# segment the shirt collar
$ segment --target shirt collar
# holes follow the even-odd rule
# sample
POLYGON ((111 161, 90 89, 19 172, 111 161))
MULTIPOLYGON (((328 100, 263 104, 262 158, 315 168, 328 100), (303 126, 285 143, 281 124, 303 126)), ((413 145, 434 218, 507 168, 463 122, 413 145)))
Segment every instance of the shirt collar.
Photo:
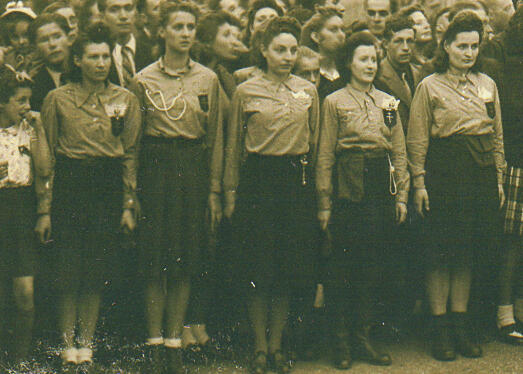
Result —
POLYGON ((165 67, 164 60, 164 56, 161 56, 158 61, 158 66, 161 71, 166 74, 170 76, 176 77, 180 77, 188 73, 194 68, 195 63, 190 57, 186 66, 181 69, 174 72, 172 71, 167 71, 165 67))
POLYGON ((364 105, 365 97, 369 96, 376 105, 377 105, 378 101, 377 100, 377 91, 373 84, 369 90, 370 91, 362 91, 355 88, 351 85, 347 83, 346 88, 349 93, 363 109, 364 105))
POLYGON ((321 66, 320 69, 320 73, 323 77, 332 82, 339 78, 340 76, 339 72, 336 70, 335 69, 333 73, 330 73, 322 68, 321 66))
POLYGON ((452 72, 446 71, 445 75, 450 83, 452 84, 454 88, 458 88, 461 85, 468 83, 470 83, 474 85, 477 83, 475 77, 475 75, 469 71, 469 72, 464 75, 466 76, 460 76, 450 73, 452 72))
POLYGON ((301 89, 298 85, 298 81, 295 76, 294 77, 291 73, 284 81, 280 82, 276 82, 268 78, 266 74, 265 73, 261 75, 261 77, 266 84, 266 85, 270 87, 274 87, 278 88, 281 85, 285 86, 287 89, 291 91, 296 93, 301 89))
POLYGON ((127 47, 128 48, 131 50, 133 55, 137 54, 136 53, 136 39, 132 33, 131 32, 128 42, 124 45, 117 44, 118 47, 121 48, 127 47))
MULTIPOLYGON (((80 107, 86 103, 86 102, 93 93, 87 91, 82 88, 81 83, 72 83, 71 86, 75 99, 75 103, 77 107, 80 107)), ((106 89, 100 92, 95 95, 101 100, 102 104, 106 103, 108 99, 107 94, 117 89, 117 86, 110 82, 107 82, 106 89)))

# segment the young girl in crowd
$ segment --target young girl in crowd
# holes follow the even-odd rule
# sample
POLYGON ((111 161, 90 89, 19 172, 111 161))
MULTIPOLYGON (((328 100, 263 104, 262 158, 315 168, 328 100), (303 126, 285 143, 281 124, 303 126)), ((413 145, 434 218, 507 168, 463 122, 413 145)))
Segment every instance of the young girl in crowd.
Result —
MULTIPOLYGON (((162 356, 166 351, 170 373, 177 373, 182 371, 182 334, 192 283, 205 270, 206 262, 210 257, 208 250, 206 221, 210 222, 210 232, 215 230, 221 218, 221 204, 220 200, 223 156, 223 125, 222 115, 224 94, 215 73, 190 58, 189 52, 195 41, 198 9, 188 2, 162 4, 159 36, 164 40, 164 53, 160 59, 137 74, 134 89, 144 109, 144 123, 141 156, 140 186, 142 193, 143 219, 141 229, 142 270, 146 288, 145 293, 148 354, 151 373, 160 373, 165 363, 162 356), (205 219, 207 208, 210 212, 210 220, 205 219)), ((199 343, 205 344, 210 340, 203 323, 191 326, 191 331, 199 343)))
POLYGON ((456 15, 443 35, 435 60, 436 72, 422 81, 417 89, 412 102, 407 139, 410 166, 413 182, 415 207, 419 214, 425 217, 429 245, 426 252, 427 264, 427 291, 430 310, 434 320, 433 355, 437 360, 448 361, 456 359, 456 351, 467 357, 476 358, 482 355, 481 347, 473 341, 467 314, 472 275, 473 259, 479 251, 494 250, 495 246, 493 242, 499 234, 499 208, 504 204, 503 175, 506 166, 503 148, 503 137, 498 92, 493 80, 478 71, 478 59, 479 47, 484 35, 482 21, 472 11, 462 11, 456 15), (451 315, 448 314, 447 305, 449 298, 451 315))
POLYGON ((93 341, 104 282, 108 257, 117 247, 119 235, 122 229, 131 231, 135 228, 137 148, 141 122, 141 117, 136 97, 128 91, 107 81, 111 62, 109 31, 105 25, 99 23, 91 26, 86 33, 79 35, 72 46, 70 56, 71 82, 50 92, 44 101, 41 114, 53 160, 52 213, 54 237, 58 246, 57 271, 59 291, 59 329, 63 344, 62 356, 64 371, 75 371, 77 363, 88 367, 92 365, 93 341))
POLYGON ((314 279, 309 276, 313 273, 314 231, 314 222, 311 218, 314 198, 310 176, 318 134, 319 102, 314 84, 290 74, 297 57, 300 25, 293 19, 283 17, 271 20, 262 37, 259 67, 264 73, 245 82, 238 87, 233 98, 226 151, 224 181, 225 215, 232 218, 237 235, 238 253, 241 259, 243 280, 247 289, 247 304, 254 335, 254 356, 251 367, 253 373, 264 374, 270 365, 279 373, 287 373, 290 369, 289 362, 282 350, 282 333, 287 321, 291 288, 303 282, 311 281, 314 288, 314 279))
POLYGON ((337 66, 347 86, 326 97, 324 102, 316 174, 316 180, 319 202, 318 218, 322 229, 327 230, 330 222, 334 248, 326 290, 327 302, 333 312, 336 344, 335 351, 335 364, 340 370, 350 368, 352 361, 351 348, 355 356, 378 365, 388 365, 392 362, 390 356, 377 350, 371 343, 369 333, 372 326, 377 283, 384 251, 391 249, 395 233, 394 226, 406 220, 409 179, 407 165, 404 134, 397 108, 396 98, 374 88, 373 84, 378 68, 378 58, 373 36, 368 32, 364 31, 352 34, 340 54, 337 66), (351 287, 355 296, 350 297, 351 287), (354 347, 350 346, 350 341, 354 342, 354 347))
POLYGON ((6 5, 6 11, 0 17, 0 23, 2 30, 2 35, 6 48, 3 49, 3 63, 8 64, 19 71, 28 71, 31 67, 31 48, 28 36, 28 30, 29 26, 36 16, 32 9, 22 2, 13 1, 6 5))
MULTIPOLYGON (((50 173, 50 158, 44 130, 38 114, 30 111, 30 101, 32 83, 27 74, 14 71, 11 67, 5 65, 0 68, 0 83, 2 87, 0 94, 0 200, 2 204, 0 211, 0 299, 1 321, 5 320, 5 301, 7 297, 8 285, 12 279, 16 312, 15 326, 13 340, 14 356, 12 360, 14 363, 29 359, 29 355, 34 317, 33 284, 36 267, 36 245, 32 231, 37 212, 44 215, 48 212, 48 204, 43 193, 45 186, 45 179, 50 173), (35 185, 38 199, 38 208, 35 199, 35 185)), ((49 239, 48 233, 39 223, 37 231, 42 242, 49 239)), ((0 325, 0 335, 2 330, 0 325)))

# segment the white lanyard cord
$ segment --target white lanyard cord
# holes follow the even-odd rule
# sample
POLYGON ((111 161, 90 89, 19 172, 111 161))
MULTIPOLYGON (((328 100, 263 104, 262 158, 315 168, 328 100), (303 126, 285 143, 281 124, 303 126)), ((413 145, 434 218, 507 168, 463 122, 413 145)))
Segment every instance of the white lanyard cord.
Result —
POLYGON ((168 108, 163 94, 161 91, 153 92, 159 95, 163 106, 161 109, 154 101, 151 96, 151 93, 149 89, 146 89, 145 92, 147 97, 154 107, 157 110, 165 113, 168 118, 174 121, 180 120, 185 113, 187 106, 186 100, 182 96, 182 91, 179 92, 177 96, 173 98, 171 105, 168 108), (176 102, 180 97, 183 101, 183 108, 180 114, 176 117, 172 117, 168 112, 175 106, 176 102))
POLYGON ((392 163, 390 157, 389 153, 387 153, 387 155, 389 166, 389 190, 392 196, 395 196, 397 193, 397 186, 394 173, 395 172, 395 168, 392 163))

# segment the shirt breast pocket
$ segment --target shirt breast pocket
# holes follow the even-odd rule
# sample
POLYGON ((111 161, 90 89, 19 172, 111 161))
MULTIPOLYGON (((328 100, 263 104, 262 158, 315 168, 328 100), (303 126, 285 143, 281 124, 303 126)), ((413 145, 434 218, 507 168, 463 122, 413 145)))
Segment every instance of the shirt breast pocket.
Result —
POLYGON ((358 114, 356 110, 352 108, 338 108, 338 116, 340 124, 344 127, 352 127, 354 123, 358 116, 358 114))

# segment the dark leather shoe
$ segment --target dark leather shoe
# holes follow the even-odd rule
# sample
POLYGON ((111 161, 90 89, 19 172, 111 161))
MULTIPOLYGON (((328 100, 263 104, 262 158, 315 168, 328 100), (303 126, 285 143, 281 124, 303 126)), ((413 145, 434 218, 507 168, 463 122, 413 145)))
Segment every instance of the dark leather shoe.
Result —
POLYGON ((469 330, 463 327, 456 327, 455 329, 456 347, 457 351, 463 356, 469 358, 478 358, 482 356, 482 352, 481 347, 477 343, 472 340, 471 335, 469 330))
POLYGON ((434 331, 432 346, 432 354, 435 359, 439 361, 453 361, 456 359, 456 355, 450 334, 450 328, 447 324, 443 326, 435 326, 434 331))
POLYGON ((251 373, 254 374, 265 374, 267 371, 267 355, 264 351, 259 351, 255 353, 254 357, 251 362, 251 373))
POLYGON ((182 355, 183 353, 181 348, 166 348, 167 362, 167 374, 182 374, 185 372, 183 364, 183 359, 182 355))
POLYGON ((286 374, 290 372, 292 367, 291 366, 291 362, 287 357, 281 350, 277 350, 277 351, 271 354, 269 359, 270 365, 270 366, 276 373, 281 374, 286 374))
POLYGON ((456 346, 456 350, 463 356, 469 358, 478 358, 482 356, 482 352, 481 348, 472 338, 472 329, 469 322, 468 317, 466 313, 452 313, 456 346))
POLYGON ((372 344, 369 333, 371 328, 369 324, 358 328, 357 328, 354 335, 355 343, 354 347, 355 353, 359 358, 368 362, 375 365, 386 366, 391 365, 392 361, 390 355, 386 353, 381 352, 375 347, 372 344))
POLYGON ((346 338, 339 336, 335 336, 334 357, 334 365, 337 369, 341 370, 345 370, 349 369, 352 365, 352 358, 350 346, 346 338))

